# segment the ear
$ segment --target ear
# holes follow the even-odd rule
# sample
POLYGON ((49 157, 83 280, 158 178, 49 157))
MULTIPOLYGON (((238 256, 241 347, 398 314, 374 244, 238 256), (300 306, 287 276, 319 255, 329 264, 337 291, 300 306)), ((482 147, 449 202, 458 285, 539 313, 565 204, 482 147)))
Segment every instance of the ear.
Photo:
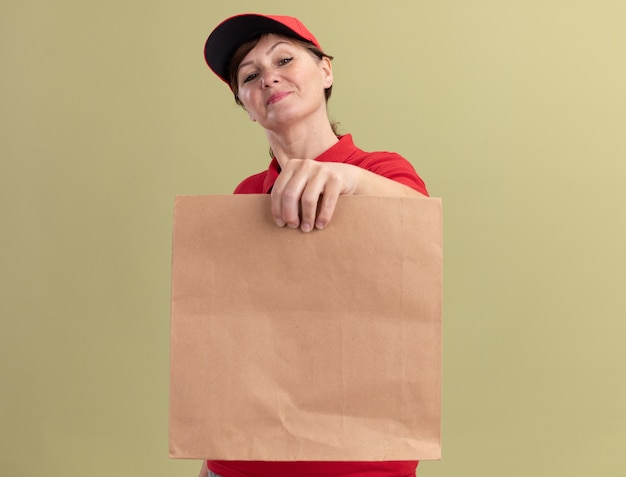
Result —
POLYGON ((327 57, 323 57, 320 61, 320 65, 322 76, 323 88, 326 89, 333 85, 334 78, 332 69, 332 65, 331 60, 327 57))

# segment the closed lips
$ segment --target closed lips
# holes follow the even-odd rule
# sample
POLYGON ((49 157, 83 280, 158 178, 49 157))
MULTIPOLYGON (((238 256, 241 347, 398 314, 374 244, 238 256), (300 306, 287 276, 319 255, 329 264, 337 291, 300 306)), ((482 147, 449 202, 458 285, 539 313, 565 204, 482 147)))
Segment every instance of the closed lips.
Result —
POLYGON ((266 103, 268 105, 276 102, 279 101, 291 93, 289 92, 278 92, 280 93, 276 93, 269 97, 266 103))

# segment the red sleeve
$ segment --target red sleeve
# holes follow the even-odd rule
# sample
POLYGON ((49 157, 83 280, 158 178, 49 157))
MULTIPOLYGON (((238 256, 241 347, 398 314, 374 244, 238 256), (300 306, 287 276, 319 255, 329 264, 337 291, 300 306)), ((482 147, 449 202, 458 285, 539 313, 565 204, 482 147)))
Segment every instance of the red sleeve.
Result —
POLYGON ((263 188, 264 180, 266 173, 262 172, 263 173, 256 174, 245 179, 234 189, 234 194, 254 194, 263 193, 263 188))
POLYGON ((403 184, 427 196, 429 195, 424 182, 419 176, 410 162, 398 154, 389 152, 378 152, 374 153, 370 153, 366 159, 361 162, 359 166, 382 176, 403 184))

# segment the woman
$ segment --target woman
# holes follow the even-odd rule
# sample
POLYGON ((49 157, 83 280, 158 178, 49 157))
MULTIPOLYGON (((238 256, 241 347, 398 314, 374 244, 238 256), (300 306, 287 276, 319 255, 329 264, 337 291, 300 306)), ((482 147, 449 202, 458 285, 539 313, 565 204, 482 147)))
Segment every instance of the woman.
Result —
MULTIPOLYGON (((205 44, 205 58, 210 68, 231 87, 236 102, 242 106, 250 118, 264 128, 269 143, 272 159, 267 170, 246 179, 236 188, 235 193, 271 193, 271 210, 274 220, 279 227, 299 228, 304 232, 325 228, 331 221, 339 195, 352 194, 390 196, 410 196, 427 195, 426 187, 409 162, 397 154, 388 152, 364 152, 355 146, 350 135, 338 135, 328 116, 326 104, 332 90, 333 74, 330 56, 324 53, 317 39, 300 21, 293 17, 251 14, 230 17, 215 28, 205 44)), ((308 477, 321 476, 406 477, 415 475, 416 461, 383 462, 261 462, 209 461, 204 463, 200 476, 245 477, 308 477)))

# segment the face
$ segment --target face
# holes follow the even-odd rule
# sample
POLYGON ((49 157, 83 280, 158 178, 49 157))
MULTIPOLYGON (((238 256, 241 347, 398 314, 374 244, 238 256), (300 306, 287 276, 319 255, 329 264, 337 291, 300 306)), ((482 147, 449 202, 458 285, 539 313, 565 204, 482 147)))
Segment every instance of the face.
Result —
POLYGON ((265 129, 278 131, 282 128, 288 127, 298 121, 314 120, 324 118, 327 122, 326 103, 324 90, 332 85, 333 79, 331 64, 328 58, 319 59, 306 48, 288 38, 272 34, 264 37, 258 43, 244 58, 240 64, 237 75, 238 89, 238 97, 252 120, 259 122, 265 129))

